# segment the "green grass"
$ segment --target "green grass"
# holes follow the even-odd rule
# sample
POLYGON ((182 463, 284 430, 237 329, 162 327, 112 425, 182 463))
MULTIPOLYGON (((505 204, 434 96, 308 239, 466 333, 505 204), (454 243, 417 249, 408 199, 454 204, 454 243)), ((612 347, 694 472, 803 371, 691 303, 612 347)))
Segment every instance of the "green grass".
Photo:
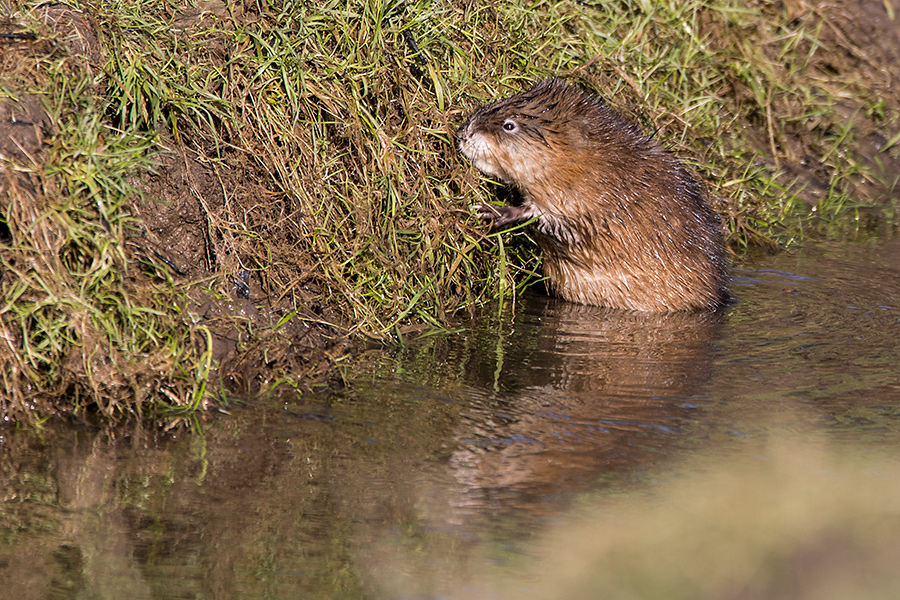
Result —
POLYGON ((4 97, 38 94, 55 123, 42 162, 29 168, 37 193, 3 200, 3 223, 11 233, 3 248, 3 325, 11 342, 5 362, 16 367, 2 384, 13 401, 2 409, 23 415, 29 399, 44 398, 43 415, 55 404, 100 408, 104 414, 140 412, 144 402, 197 406, 210 396, 208 334, 186 311, 191 283, 137 249, 142 226, 134 204, 153 201, 139 181, 173 147, 195 160, 221 184, 215 198, 197 193, 205 220, 195 235, 210 241, 212 259, 204 276, 214 296, 227 297, 230 279, 244 269, 258 279, 274 323, 300 312, 353 333, 387 340, 436 326, 499 297, 512 298, 536 276, 534 246, 523 231, 490 236, 469 214, 472 203, 492 199, 491 187, 457 153, 452 132, 476 105, 528 87, 534 80, 555 74, 589 87, 689 160, 708 183, 736 248, 798 239, 823 224, 853 229, 855 212, 894 186, 898 97, 891 87, 866 79, 859 48, 816 7, 798 2, 789 12, 765 2, 504 2, 485 4, 382 1, 268 2, 251 6, 146 0, 137 2, 77 3, 98 40, 96 58, 77 56, 22 2, 16 20, 43 41, 0 79, 4 97), (871 129, 886 133, 887 143, 875 154, 860 151, 860 141, 871 129))
POLYGON ((171 301, 183 292, 164 280, 135 280, 141 265, 127 246, 137 227, 128 206, 139 193, 128 181, 135 169, 147 169, 156 146, 153 135, 112 129, 86 92, 91 83, 60 64, 46 66, 56 85, 42 91, 45 103, 52 107, 53 137, 46 145, 43 160, 26 168, 17 165, 18 175, 7 165, 6 174, 12 184, 4 200, 2 222, 9 234, 0 247, 0 265, 3 271, 2 331, 8 350, 0 355, 4 377, 0 405, 6 417, 32 419, 60 410, 78 413, 88 407, 113 420, 125 413, 141 414, 147 404, 175 407, 193 407, 204 397, 210 365, 208 350, 194 351, 191 338, 202 333, 202 326, 184 330, 179 309, 171 301))

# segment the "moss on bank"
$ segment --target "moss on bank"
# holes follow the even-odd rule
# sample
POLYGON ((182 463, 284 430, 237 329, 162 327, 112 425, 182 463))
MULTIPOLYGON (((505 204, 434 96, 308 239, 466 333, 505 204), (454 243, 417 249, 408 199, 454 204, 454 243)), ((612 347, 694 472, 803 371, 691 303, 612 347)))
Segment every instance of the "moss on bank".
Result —
POLYGON ((691 160, 715 193, 736 249, 772 238, 790 240, 808 229, 810 214, 852 228, 860 205, 876 205, 889 217, 897 206, 882 202, 897 175, 897 35, 885 26, 888 4, 784 2, 553 2, 445 3, 363 0, 356 2, 183 3, 150 1, 64 4, 2 3, 0 93, 3 133, 0 208, 2 414, 6 419, 33 419, 60 411, 116 417, 168 407, 196 408, 221 395, 221 381, 246 393, 286 380, 301 386, 346 351, 345 336, 400 337, 419 328, 445 325, 450 317, 526 285, 537 264, 525 235, 491 236, 469 216, 469 205, 494 193, 456 152, 451 134, 470 108, 552 74, 589 86, 691 160))

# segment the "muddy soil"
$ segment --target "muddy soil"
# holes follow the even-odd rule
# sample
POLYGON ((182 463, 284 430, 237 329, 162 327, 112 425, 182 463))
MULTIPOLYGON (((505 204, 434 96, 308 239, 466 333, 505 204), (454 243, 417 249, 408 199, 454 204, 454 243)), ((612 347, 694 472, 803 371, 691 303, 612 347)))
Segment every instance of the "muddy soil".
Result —
MULTIPOLYGON (((789 22, 818 17, 822 22, 821 37, 824 55, 828 57, 825 67, 839 79, 856 80, 874 97, 879 97, 896 106, 900 99, 898 88, 900 81, 900 2, 879 3, 862 0, 839 0, 815 4, 799 0, 789 0, 782 3, 789 22), (885 19, 888 5, 894 11, 885 19)), ((884 182, 896 181, 900 173, 900 162, 891 159, 883 152, 891 134, 880 125, 878 115, 865 113, 851 102, 838 103, 837 109, 853 127, 855 143, 855 157, 875 175, 872 179, 864 177, 843 182, 852 197, 876 205, 892 194, 895 186, 884 182)), ((812 208, 829 193, 829 173, 806 151, 812 134, 801 126, 793 129, 794 137, 786 151, 790 160, 780 165, 789 177, 796 177, 799 184, 805 187, 799 197, 812 208)), ((876 206, 865 212, 867 219, 877 219, 880 213, 876 206)))

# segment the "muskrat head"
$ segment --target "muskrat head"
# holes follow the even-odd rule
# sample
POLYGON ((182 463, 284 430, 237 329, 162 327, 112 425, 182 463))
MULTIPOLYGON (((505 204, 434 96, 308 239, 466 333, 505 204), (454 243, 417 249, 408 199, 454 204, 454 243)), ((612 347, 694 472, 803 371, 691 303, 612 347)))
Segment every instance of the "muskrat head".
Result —
POLYGON ((594 97, 557 79, 550 79, 538 83, 528 90, 477 109, 457 131, 460 150, 479 170, 504 182, 527 188, 541 180, 548 170, 558 170, 560 165, 551 164, 554 158, 565 156, 572 146, 578 146, 588 137, 591 109, 596 107, 594 97))

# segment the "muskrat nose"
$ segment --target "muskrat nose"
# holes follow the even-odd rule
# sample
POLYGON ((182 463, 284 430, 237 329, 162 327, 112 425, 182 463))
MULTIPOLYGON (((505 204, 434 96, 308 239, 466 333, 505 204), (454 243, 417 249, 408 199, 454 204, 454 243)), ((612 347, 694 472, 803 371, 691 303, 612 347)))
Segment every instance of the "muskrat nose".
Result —
POLYGON ((456 136, 459 141, 463 141, 470 140, 475 135, 477 130, 476 119, 473 119, 471 115, 467 120, 463 122, 457 130, 456 136))
POLYGON ((458 141, 464 141, 467 137, 468 122, 464 122, 455 132, 455 136, 458 141))

